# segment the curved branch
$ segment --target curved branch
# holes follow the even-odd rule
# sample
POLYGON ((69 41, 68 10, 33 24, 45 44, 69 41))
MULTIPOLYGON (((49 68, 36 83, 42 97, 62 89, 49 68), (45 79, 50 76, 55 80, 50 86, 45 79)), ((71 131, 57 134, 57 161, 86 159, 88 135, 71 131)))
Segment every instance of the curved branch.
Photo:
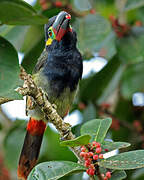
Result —
POLYGON ((0 97, 0 105, 10 101, 12 101, 12 99, 4 98, 5 97, 0 97))

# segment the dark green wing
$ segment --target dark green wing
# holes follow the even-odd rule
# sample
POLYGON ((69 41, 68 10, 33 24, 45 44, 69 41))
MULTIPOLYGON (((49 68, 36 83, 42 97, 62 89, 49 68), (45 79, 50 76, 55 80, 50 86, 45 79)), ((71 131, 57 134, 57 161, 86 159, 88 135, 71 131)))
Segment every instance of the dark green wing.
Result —
MULTIPOLYGON (((32 74, 33 74, 32 78, 33 77, 34 80, 34 74, 35 74, 40 71, 40 70, 44 65, 44 64, 48 57, 48 52, 44 49, 39 58, 38 59, 38 60, 34 68, 32 74)), ((28 96, 26 98, 26 115, 28 115, 28 110, 30 110, 34 109, 36 104, 35 103, 32 97, 28 96)))
POLYGON ((44 65, 44 64, 48 57, 48 52, 44 49, 39 58, 38 59, 38 60, 35 66, 32 74, 34 74, 38 72, 44 65))

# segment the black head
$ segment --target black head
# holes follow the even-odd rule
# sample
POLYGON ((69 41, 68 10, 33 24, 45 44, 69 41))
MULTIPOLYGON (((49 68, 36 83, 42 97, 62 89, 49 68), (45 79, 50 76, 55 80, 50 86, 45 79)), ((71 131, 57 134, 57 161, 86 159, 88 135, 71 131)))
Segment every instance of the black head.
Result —
POLYGON ((48 32, 49 29, 53 24, 56 19, 57 16, 53 16, 53 17, 49 19, 48 24, 46 24, 44 25, 45 37, 47 41, 49 37, 48 32))
POLYGON ((45 31, 46 45, 46 49, 58 48, 61 47, 61 48, 66 46, 69 47, 76 46, 76 42, 77 40, 75 31, 74 31, 70 25, 70 23, 71 15, 64 11, 61 11, 58 15, 51 18, 49 20, 48 24, 45 24, 45 31))

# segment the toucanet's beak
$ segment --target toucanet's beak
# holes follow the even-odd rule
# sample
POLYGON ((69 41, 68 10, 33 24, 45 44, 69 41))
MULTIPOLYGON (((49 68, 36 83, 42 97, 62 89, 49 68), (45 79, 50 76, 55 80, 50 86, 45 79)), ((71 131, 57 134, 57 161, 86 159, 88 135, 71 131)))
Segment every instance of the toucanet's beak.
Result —
POLYGON ((66 33, 66 32, 71 31, 70 24, 71 15, 64 11, 63 11, 59 13, 53 25, 52 26, 53 30, 55 34, 57 42, 58 40, 59 42, 62 38, 66 33))

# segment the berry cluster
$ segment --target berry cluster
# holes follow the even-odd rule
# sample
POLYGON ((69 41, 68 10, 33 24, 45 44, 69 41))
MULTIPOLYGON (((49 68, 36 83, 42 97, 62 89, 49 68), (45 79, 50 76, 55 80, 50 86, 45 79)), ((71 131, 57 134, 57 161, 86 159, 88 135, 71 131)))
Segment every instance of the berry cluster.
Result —
POLYGON ((0 180, 10 180, 10 175, 8 169, 5 167, 4 160, 1 154, 0 155, 0 180))
POLYGON ((53 6, 59 8, 61 8, 63 5, 63 3, 59 0, 54 1, 56 2, 51 2, 51 5, 50 2, 48 4, 48 0, 41 0, 39 1, 41 6, 43 10, 47 10, 49 7, 53 6))
MULTIPOLYGON (((96 175, 96 171, 97 163, 98 160, 103 159, 102 149, 101 144, 95 141, 92 141, 94 142, 87 144, 89 145, 83 146, 81 148, 80 156, 83 157, 84 161, 85 161, 84 166, 88 168, 86 171, 88 175, 92 175, 90 176, 96 175)), ((102 175, 104 179, 105 180, 109 180, 107 179, 111 178, 111 172, 108 171, 105 175, 103 173, 102 175)), ((105 149, 106 153, 108 150, 109 149, 105 149)))
POLYGON ((49 9, 48 8, 47 0, 40 0, 39 2, 43 10, 49 9))
POLYGON ((62 2, 57 0, 55 3, 55 6, 59 8, 63 6, 62 2))
POLYGON ((124 36, 128 35, 128 34, 130 30, 130 26, 127 24, 120 24, 118 19, 112 15, 109 17, 109 18, 113 28, 117 36, 120 38, 124 37, 124 36))

